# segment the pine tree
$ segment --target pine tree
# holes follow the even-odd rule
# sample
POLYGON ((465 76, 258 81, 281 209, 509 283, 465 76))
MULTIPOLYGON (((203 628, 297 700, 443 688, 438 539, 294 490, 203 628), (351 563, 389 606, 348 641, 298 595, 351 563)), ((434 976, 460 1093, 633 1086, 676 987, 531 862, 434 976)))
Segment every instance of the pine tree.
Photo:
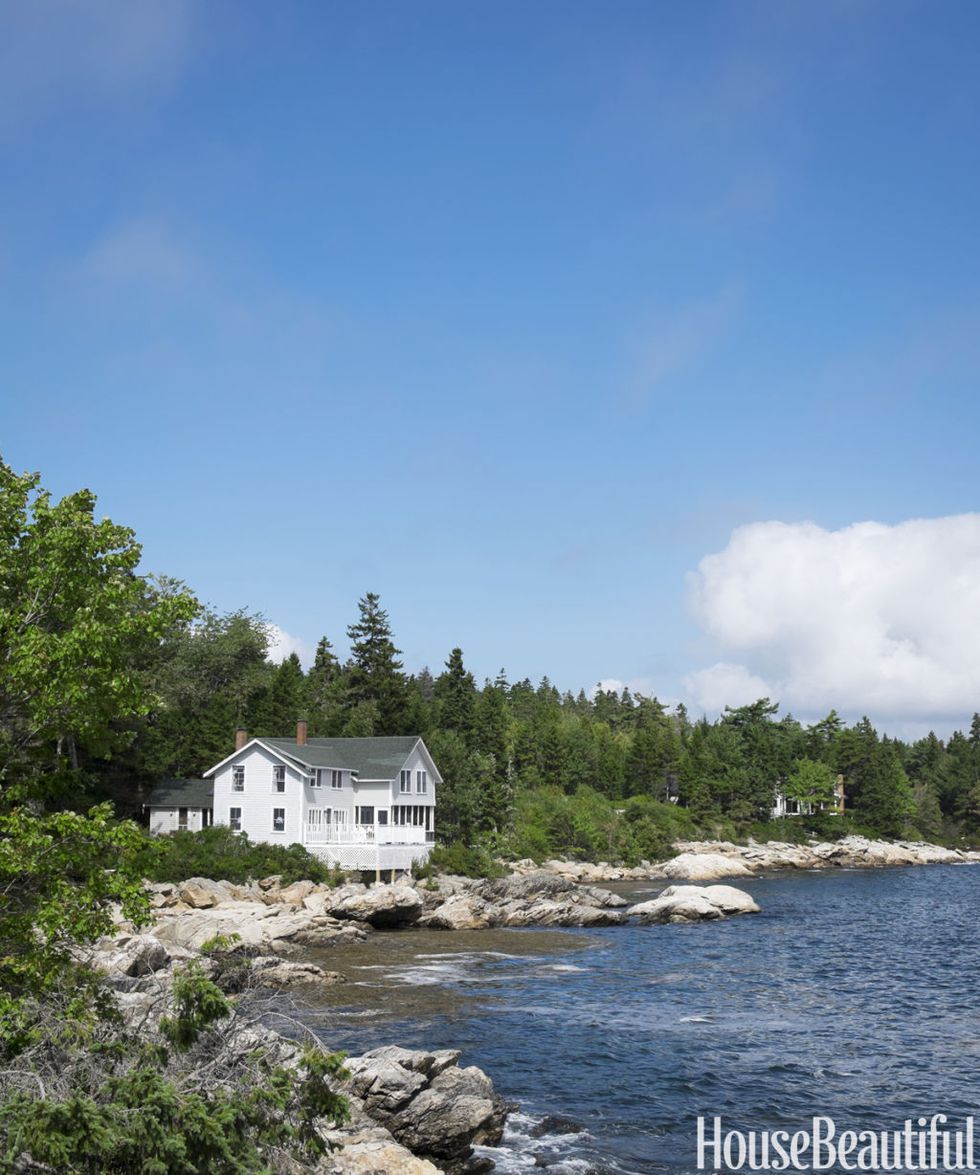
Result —
POLYGON ((347 634, 351 644, 351 656, 346 671, 348 703, 355 710, 367 703, 373 703, 377 711, 377 719, 373 733, 386 735, 406 733, 406 689, 399 649, 395 647, 386 611, 381 608, 378 594, 368 593, 358 602, 359 620, 348 627, 347 634))
POLYGON ((471 741, 474 728, 474 714, 476 698, 476 688, 472 674, 465 669, 462 650, 457 647, 452 650, 446 664, 445 671, 435 680, 434 695, 438 708, 438 723, 441 729, 455 730, 468 745, 471 741))
POLYGON ((318 644, 313 665, 307 676, 306 687, 308 717, 311 735, 315 737, 336 736, 341 733, 346 719, 345 710, 345 692, 342 668, 327 637, 323 635, 318 644))
POLYGON ((276 668, 268 690, 256 716, 254 734, 276 737, 290 737, 294 730, 298 718, 305 717, 306 699, 305 678, 299 658, 296 653, 292 653, 276 668))

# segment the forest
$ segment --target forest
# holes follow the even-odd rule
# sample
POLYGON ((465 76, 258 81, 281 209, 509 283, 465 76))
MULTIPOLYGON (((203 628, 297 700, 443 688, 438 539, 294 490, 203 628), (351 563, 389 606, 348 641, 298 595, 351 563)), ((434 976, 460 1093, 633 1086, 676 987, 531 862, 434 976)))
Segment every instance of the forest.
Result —
POLYGON ((34 476, 29 489, 6 466, 7 589, 22 575, 22 599, 7 599, 4 615, 12 650, 0 688, 0 736, 7 778, 19 762, 29 762, 50 804, 76 808, 110 799, 119 815, 137 818, 155 782, 199 775, 229 752, 237 726, 254 735, 288 735, 304 717, 311 737, 422 734, 443 776, 436 825, 443 853, 455 845, 493 855, 542 857, 559 853, 633 861, 668 851, 671 839, 701 835, 799 837, 812 833, 831 836, 855 829, 889 837, 912 835, 949 842, 980 835, 980 716, 975 714, 969 731, 905 742, 878 733, 867 718, 848 725, 835 711, 814 723, 801 723, 768 698, 728 709, 713 721, 625 689, 562 691, 550 681, 510 680, 505 670, 478 684, 457 646, 436 669, 406 674, 389 617, 376 593, 367 592, 343 622, 331 619, 306 672, 295 653, 276 665, 269 657, 270 627, 261 615, 243 610, 221 613, 200 604, 185 584, 138 574, 139 546, 130 529, 94 520, 95 499, 88 490, 52 504, 34 476), (32 730, 17 718, 17 692, 50 699, 50 710, 32 730), (777 789, 816 814, 769 823, 777 789), (847 815, 843 820, 818 810, 831 802, 836 777, 844 779, 847 815), (100 527, 104 553, 83 549, 100 527), (341 659, 331 641, 344 635, 349 653, 341 659))

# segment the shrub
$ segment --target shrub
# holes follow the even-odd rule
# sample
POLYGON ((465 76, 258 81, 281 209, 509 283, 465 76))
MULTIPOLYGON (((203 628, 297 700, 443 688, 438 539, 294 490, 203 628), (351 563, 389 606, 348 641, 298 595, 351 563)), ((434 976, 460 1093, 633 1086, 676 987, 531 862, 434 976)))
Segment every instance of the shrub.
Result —
POLYGON ((160 838, 147 848, 143 858, 145 877, 158 882, 179 882, 198 875, 239 884, 276 874, 281 875, 283 884, 305 879, 318 883, 340 884, 344 876, 298 844, 286 846, 251 843, 246 834, 233 832, 225 825, 215 825, 197 832, 179 831, 160 838))
POLYGON ((425 863, 417 864, 413 867, 413 874, 416 879, 431 878, 438 874, 451 874, 479 878, 504 876, 505 871, 496 862, 486 848, 481 846, 468 846, 460 842, 445 846, 439 845, 434 847, 425 863))

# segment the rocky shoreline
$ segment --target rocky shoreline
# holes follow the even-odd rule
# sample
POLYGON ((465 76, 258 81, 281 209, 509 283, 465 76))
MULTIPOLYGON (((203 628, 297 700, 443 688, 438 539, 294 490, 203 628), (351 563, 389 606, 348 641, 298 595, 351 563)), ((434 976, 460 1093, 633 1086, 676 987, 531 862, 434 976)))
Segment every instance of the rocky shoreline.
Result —
POLYGON ((750 876, 782 869, 807 870, 841 868, 852 869, 919 865, 980 863, 980 851, 950 849, 924 842, 874 840, 859 836, 849 836, 834 842, 809 842, 805 844, 774 842, 739 844, 723 841, 675 842, 677 855, 665 862, 653 863, 645 861, 634 867, 624 867, 605 862, 593 863, 562 860, 549 860, 540 865, 530 860, 507 863, 512 872, 523 874, 541 870, 584 884, 620 881, 660 880, 681 881, 706 881, 750 876))
MULTIPOLYGON (((310 948, 344 947, 380 930, 415 927, 454 931, 509 927, 605 927, 654 923, 709 922, 760 910, 749 894, 726 884, 669 884, 651 900, 633 904, 595 881, 713 882, 725 878, 748 878, 779 869, 802 870, 980 862, 980 853, 949 850, 930 845, 849 837, 830 844, 680 842, 669 861, 632 868, 561 861, 513 863, 511 875, 494 880, 444 876, 415 884, 408 878, 389 884, 347 884, 336 888, 305 881, 283 886, 276 876, 243 885, 197 877, 180 884, 151 884, 154 924, 144 934, 121 922, 116 935, 100 942, 90 961, 105 975, 127 1017, 143 1022, 165 999, 176 968, 194 958, 208 968, 216 965, 202 948, 218 939, 240 962, 252 992, 343 982, 339 974, 297 957, 310 948)), ((495 1091, 489 1077, 477 1067, 460 1068, 457 1050, 424 1051, 388 1046, 345 1061, 349 1075, 342 1087, 351 1104, 351 1120, 328 1134, 338 1148, 316 1165, 317 1175, 370 1175, 394 1170, 409 1175, 483 1175, 493 1162, 475 1154, 473 1147, 497 1145, 512 1106, 495 1091)), ((292 1039, 254 1024, 221 1045, 230 1050, 255 1048, 256 1040, 280 1054, 284 1064, 294 1063, 300 1048, 292 1039)))
MULTIPOLYGON (((154 924, 141 934, 122 921, 116 934, 99 942, 89 961, 104 974, 126 1019, 148 1031, 164 1011, 175 974, 192 959, 233 991, 245 990, 258 997, 291 988, 343 982, 341 975, 295 956, 313 947, 343 947, 379 930, 414 927, 452 930, 497 927, 614 926, 623 924, 710 921, 759 910, 749 895, 730 886, 669 886, 655 899, 635 905, 609 890, 577 884, 552 872, 541 872, 487 881, 448 876, 416 888, 407 880, 390 884, 326 886, 304 881, 283 887, 274 876, 246 886, 196 877, 179 885, 151 884, 154 924)), ((460 1068, 458 1050, 424 1051, 387 1046, 344 1061, 348 1075, 341 1088, 351 1104, 351 1121, 326 1133, 337 1148, 315 1166, 316 1175, 370 1175, 395 1171, 409 1175, 481 1175, 494 1167, 491 1160, 475 1153, 474 1146, 494 1147, 500 1141, 508 1113, 517 1107, 496 1093, 489 1077, 477 1067, 460 1068)), ((244 1028, 232 1029, 220 1046, 232 1059, 261 1045, 286 1067, 296 1063, 300 1046, 254 1019, 244 1028)))
MULTIPOLYGON (((405 879, 389 884, 349 884, 336 888, 304 881, 282 888, 275 877, 245 886, 195 877, 180 885, 164 884, 152 886, 155 909, 154 936, 168 948, 193 951, 220 935, 272 959, 267 965, 274 982, 282 982, 289 972, 283 963, 274 969, 276 959, 309 948, 332 948, 363 940, 373 930, 414 927, 452 931, 524 927, 563 927, 586 928, 620 926, 630 922, 707 920, 759 910, 750 897, 728 886, 669 886, 657 898, 657 918, 650 916, 650 902, 632 906, 625 897, 598 886, 582 885, 553 872, 539 871, 498 879, 474 879, 449 876, 417 886, 405 879)), ((298 981, 318 978, 311 973, 298 976, 298 981)))

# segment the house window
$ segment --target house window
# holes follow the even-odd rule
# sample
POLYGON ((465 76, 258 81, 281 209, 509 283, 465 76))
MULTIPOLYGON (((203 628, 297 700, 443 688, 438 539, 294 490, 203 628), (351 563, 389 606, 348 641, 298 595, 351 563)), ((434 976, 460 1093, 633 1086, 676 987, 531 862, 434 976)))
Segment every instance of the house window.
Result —
POLYGON ((400 773, 400 793, 405 794, 409 794, 411 791, 411 770, 402 770, 400 773))
POLYGON ((333 815, 334 822, 337 827, 344 827, 347 823, 347 812, 344 810, 334 810, 333 815))
POLYGON ((284 765, 273 765, 273 790, 277 793, 284 793, 286 789, 286 769, 284 765))
POLYGON ((320 769, 314 769, 309 779, 309 786, 312 788, 318 788, 322 787, 322 773, 320 769))
POLYGON ((244 792, 245 788, 245 769, 244 765, 234 765, 232 771, 232 792, 244 792))
POLYGON ((331 770, 331 787, 334 789, 341 789, 343 782, 343 772, 340 770, 331 770))
POLYGON ((355 813, 355 822, 362 825, 374 825, 374 806, 360 806, 355 813))
POLYGON ((285 808, 273 808, 272 817, 272 832, 285 832, 286 816, 286 812, 285 808))
POLYGON ((416 790, 417 794, 425 794, 427 791, 427 771, 421 770, 416 772, 416 790))
POLYGON ((388 826, 388 818, 389 814, 387 809, 378 809, 377 816, 377 822, 379 826, 388 826))
POLYGON ((178 828, 184 830, 188 828, 188 808, 178 808, 178 828))
POLYGON ((239 807, 231 807, 229 810, 229 826, 233 832, 241 832, 241 823, 242 809, 239 807))

